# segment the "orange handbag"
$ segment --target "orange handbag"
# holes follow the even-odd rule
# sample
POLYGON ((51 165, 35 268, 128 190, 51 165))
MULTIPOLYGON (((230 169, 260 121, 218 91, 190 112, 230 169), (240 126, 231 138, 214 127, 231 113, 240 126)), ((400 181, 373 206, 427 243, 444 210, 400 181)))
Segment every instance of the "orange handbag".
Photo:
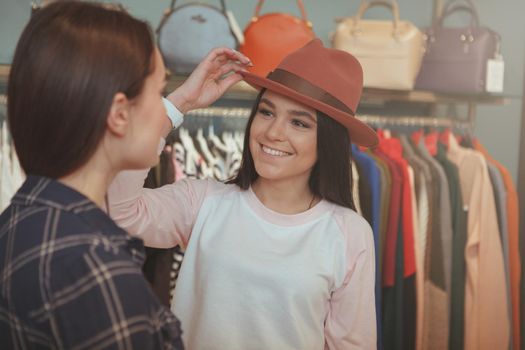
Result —
POLYGON ((261 76, 265 76, 275 68, 285 56, 303 46, 315 37, 311 22, 308 21, 302 0, 296 0, 301 13, 302 18, 298 18, 289 14, 283 13, 270 13, 260 16, 260 10, 265 0, 259 0, 255 12, 254 16, 251 21, 246 27, 244 31, 244 44, 241 45, 240 51, 252 60, 254 66, 249 68, 250 72, 261 76))

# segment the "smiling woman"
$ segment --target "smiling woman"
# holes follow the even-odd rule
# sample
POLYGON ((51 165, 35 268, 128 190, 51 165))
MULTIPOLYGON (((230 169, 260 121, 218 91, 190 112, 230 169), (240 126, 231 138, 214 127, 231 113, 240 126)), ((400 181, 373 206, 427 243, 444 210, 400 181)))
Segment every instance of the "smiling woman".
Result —
MULTIPOLYGON (((245 189, 253 186, 254 190, 271 175, 273 157, 268 157, 269 161, 265 162, 264 153, 275 156, 296 155, 289 162, 273 166, 274 171, 279 172, 273 182, 274 187, 281 176, 282 188, 304 187, 297 192, 307 194, 302 202, 309 201, 308 209, 322 198, 351 209, 355 209, 351 192, 352 184, 351 168, 349 160, 351 159, 351 148, 347 147, 350 142, 347 130, 334 120, 323 113, 270 90, 262 89, 256 101, 247 125, 243 158, 243 162, 236 178, 230 181, 245 189), (276 134, 274 128, 279 128, 281 124, 288 127, 276 132, 288 132, 288 134, 276 134), (286 176, 286 171, 293 172, 296 176, 286 176), (302 168, 304 176, 299 176, 302 168), (265 171, 264 164, 270 170, 265 171), (299 149, 294 151, 294 146, 299 149), (258 162, 258 156, 262 156, 258 162)), ((295 199, 288 203, 277 200, 274 204, 266 203, 267 206, 279 212, 290 214, 301 212, 306 207, 295 199)))
POLYGON ((362 70, 357 60, 348 53, 323 47, 320 40, 314 40, 283 60, 277 69, 264 78, 241 72, 247 82, 260 90, 247 124, 241 167, 238 174, 226 184, 210 180, 184 180, 154 190, 139 188, 148 171, 120 174, 110 188, 111 213, 118 223, 153 247, 169 247, 179 244, 186 249, 172 304, 172 310, 181 320, 185 344, 192 349, 222 348, 227 349, 374 349, 376 345, 375 299, 374 294, 375 270, 374 243, 371 229, 367 222, 355 212, 352 200, 350 139, 366 147, 378 142, 375 132, 354 117, 362 87, 362 70))

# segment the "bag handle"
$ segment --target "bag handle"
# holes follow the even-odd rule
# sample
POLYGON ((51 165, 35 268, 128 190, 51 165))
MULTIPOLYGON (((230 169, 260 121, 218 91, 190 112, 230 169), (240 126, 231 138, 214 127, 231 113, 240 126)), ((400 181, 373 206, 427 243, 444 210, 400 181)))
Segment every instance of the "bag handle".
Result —
MULTIPOLYGON (((308 21, 307 16, 304 5, 302 0, 297 0, 297 4, 300 10, 302 19, 303 21, 311 26, 310 22, 308 21)), ((260 12, 262 7, 264 3, 264 0, 259 0, 257 4, 255 9, 254 18, 258 18, 260 16, 260 12)))
POLYGON ((475 9, 476 8, 472 0, 449 0, 445 5, 441 13, 443 14, 444 13, 448 12, 452 7, 457 6, 463 4, 464 6, 468 6, 473 8, 475 9))
POLYGON ((359 27, 359 24, 365 12, 369 9, 373 7, 384 7, 388 8, 391 12, 393 16, 393 25, 394 35, 397 35, 398 24, 400 20, 399 13, 399 7, 396 0, 390 0, 392 1, 379 0, 365 1, 362 1, 356 14, 354 17, 355 18, 354 25, 353 33, 358 33, 362 31, 359 27))
MULTIPOLYGON (((226 13, 226 7, 225 2, 224 0, 220 0, 222 12, 225 13, 226 13)), ((175 4, 176 0, 171 0, 170 9, 171 10, 173 10, 175 8, 175 4)))
POLYGON ((451 0, 445 6, 440 17, 436 19, 434 26, 443 26, 444 20, 448 17, 454 13, 461 12, 468 12, 471 16, 471 21, 470 26, 475 27, 479 26, 479 18, 477 9, 474 3, 470 0, 461 0, 457 1, 451 0))
POLYGON ((455 13, 462 12, 466 12, 470 14, 471 18, 470 27, 479 27, 479 19, 477 11, 475 7, 460 4, 456 4, 455 6, 451 6, 446 9, 440 17, 437 22, 437 26, 442 27, 445 19, 455 13))

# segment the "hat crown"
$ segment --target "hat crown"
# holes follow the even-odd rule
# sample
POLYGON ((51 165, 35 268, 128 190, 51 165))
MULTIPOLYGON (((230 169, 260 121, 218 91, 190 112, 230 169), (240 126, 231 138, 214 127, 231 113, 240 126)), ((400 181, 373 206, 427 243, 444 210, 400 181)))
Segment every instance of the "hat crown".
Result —
POLYGON ((320 39, 314 39, 305 46, 284 58, 277 68, 292 73, 325 91, 340 101, 355 113, 361 96, 363 83, 363 71, 361 66, 357 59, 348 52, 324 47, 320 39))

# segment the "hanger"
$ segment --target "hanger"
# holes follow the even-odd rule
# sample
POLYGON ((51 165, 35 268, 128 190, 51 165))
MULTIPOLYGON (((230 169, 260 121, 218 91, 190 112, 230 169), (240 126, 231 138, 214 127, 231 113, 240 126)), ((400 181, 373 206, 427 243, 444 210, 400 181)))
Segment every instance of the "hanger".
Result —
POLYGON ((200 155, 197 151, 194 144, 192 139, 187 129, 183 128, 179 128, 179 135, 182 144, 185 150, 185 155, 186 155, 184 163, 185 164, 186 172, 188 176, 197 176, 197 166, 200 165, 199 162, 200 155))
POLYGON ((202 127, 197 130, 196 138, 198 145, 199 146, 203 156, 210 167, 212 167, 216 162, 216 158, 210 151, 208 147, 207 141, 204 137, 202 127))
POLYGON ((426 147, 430 154, 430 155, 435 156, 437 155, 437 147, 439 136, 439 135, 438 131, 434 130, 425 135, 424 138, 424 142, 426 147))
POLYGON ((234 135, 234 139, 235 139, 238 150, 241 152, 243 151, 244 143, 244 132, 238 131, 236 131, 234 135))

